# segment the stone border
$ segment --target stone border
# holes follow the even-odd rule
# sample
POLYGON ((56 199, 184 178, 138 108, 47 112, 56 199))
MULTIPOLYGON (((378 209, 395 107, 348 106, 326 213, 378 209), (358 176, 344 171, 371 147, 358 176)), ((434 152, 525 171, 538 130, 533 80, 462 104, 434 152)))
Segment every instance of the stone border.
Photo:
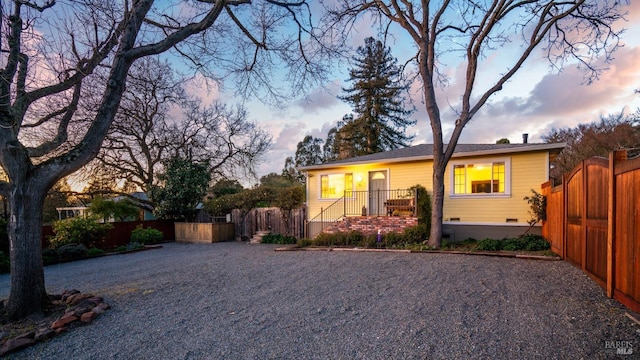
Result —
POLYGON ((78 325, 85 325, 90 323, 98 316, 102 314, 111 307, 101 297, 90 294, 82 294, 79 290, 65 290, 61 295, 50 295, 52 305, 57 307, 66 306, 63 314, 47 327, 43 327, 23 333, 13 337, 9 337, 9 334, 3 334, 4 338, 0 340, 0 356, 2 356, 26 348, 39 342, 44 341, 69 330, 69 329, 78 325))
POLYGON ((362 248, 351 248, 329 247, 303 247, 292 246, 288 247, 280 247, 275 249, 274 251, 334 251, 357 252, 387 252, 410 253, 435 253, 446 254, 469 255, 473 255, 499 257, 519 258, 524 259, 536 260, 555 261, 562 260, 562 258, 558 256, 551 256, 533 255, 498 252, 468 251, 442 250, 421 250, 399 249, 384 249, 362 248))

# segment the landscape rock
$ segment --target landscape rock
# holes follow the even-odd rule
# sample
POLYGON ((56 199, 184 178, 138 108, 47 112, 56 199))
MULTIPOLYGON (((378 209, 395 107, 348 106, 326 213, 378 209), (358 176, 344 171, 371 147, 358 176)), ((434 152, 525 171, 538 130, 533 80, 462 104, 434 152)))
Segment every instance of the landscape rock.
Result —
POLYGON ((57 295, 49 295, 51 303, 54 307, 67 306, 63 314, 49 325, 45 325, 35 330, 30 330, 16 336, 11 335, 17 331, 10 332, 6 331, 0 332, 0 357, 4 355, 27 347, 41 341, 44 341, 69 330, 76 324, 88 324, 111 307, 101 297, 90 294, 84 294, 77 290, 71 289, 57 295))
POLYGON ((15 338, 7 340, 0 348, 0 356, 4 356, 4 355, 27 347, 32 345, 36 342, 33 338, 25 337, 21 337, 19 338, 15 338))
POLYGON ((95 312, 93 311, 89 311, 84 313, 83 313, 80 318, 80 321, 84 323, 88 323, 90 322, 98 316, 99 315, 95 312))
POLYGON ((70 312, 71 313, 66 313, 57 320, 52 323, 51 328, 55 330, 55 329, 63 327, 77 320, 78 320, 78 318, 74 313, 70 312))

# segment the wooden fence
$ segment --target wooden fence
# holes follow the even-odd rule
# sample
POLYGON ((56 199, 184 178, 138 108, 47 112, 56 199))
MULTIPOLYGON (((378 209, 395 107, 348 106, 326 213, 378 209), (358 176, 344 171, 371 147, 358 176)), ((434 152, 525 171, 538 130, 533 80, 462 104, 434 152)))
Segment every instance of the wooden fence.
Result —
MULTIPOLYGON (((149 227, 157 229, 163 233, 163 241, 171 241, 175 240, 174 220, 148 220, 146 221, 141 221, 119 222, 112 223, 113 228, 109 230, 105 239, 100 247, 106 250, 113 249, 117 247, 129 244, 131 236, 131 232, 138 226, 141 225, 145 228, 149 227)), ((43 248, 47 248, 49 245, 49 237, 54 235, 53 227, 48 225, 43 227, 42 232, 42 244, 43 248)))
POLYGON ((609 159, 601 158, 592 158, 582 162, 568 174, 563 177, 563 185, 553 188, 549 182, 542 185, 542 193, 547 198, 547 221, 543 222, 542 234, 551 244, 553 251, 585 272, 606 290, 609 297, 613 297, 634 311, 640 311, 640 158, 628 160, 626 151, 618 151, 610 154, 609 159))
POLYGON ((283 218, 283 213, 278 207, 271 207, 267 208, 259 208, 251 210, 244 215, 242 210, 236 209, 232 211, 232 218, 235 228, 235 234, 237 239, 246 240, 250 239, 253 235, 260 231, 266 231, 287 236, 293 236, 299 239, 304 236, 304 230, 306 215, 306 208, 304 207, 292 210, 289 215, 283 218))

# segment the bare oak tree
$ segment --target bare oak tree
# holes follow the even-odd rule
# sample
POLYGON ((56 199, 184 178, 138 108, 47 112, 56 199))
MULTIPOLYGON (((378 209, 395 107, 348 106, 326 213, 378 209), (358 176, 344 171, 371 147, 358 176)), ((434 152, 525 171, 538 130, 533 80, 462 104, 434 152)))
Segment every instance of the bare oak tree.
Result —
POLYGON ((228 80, 239 86, 238 93, 263 97, 283 95, 273 85, 272 74, 293 80, 291 91, 298 92, 325 75, 317 58, 328 54, 314 39, 309 5, 303 0, 204 0, 156 2, 152 0, 78 0, 69 5, 51 0, 6 0, 1 3, 0 96, 0 164, 8 179, 0 182, 0 193, 7 198, 10 215, 8 229, 11 245, 11 289, 5 308, 14 319, 42 312, 48 301, 44 280, 41 243, 42 207, 47 192, 59 179, 76 171, 96 156, 119 108, 129 70, 133 63, 147 56, 170 53, 186 60, 188 67, 214 80, 228 80), (85 109, 78 106, 84 99, 95 99, 93 108, 85 109))
POLYGON ((124 179, 146 193, 157 183, 156 175, 162 168, 163 161, 176 157, 208 163, 215 179, 225 178, 238 174, 253 173, 257 161, 270 148, 271 136, 259 128, 257 124, 248 120, 248 114, 241 105, 229 107, 218 102, 204 107, 199 99, 187 95, 182 85, 183 80, 176 76, 169 64, 154 57, 148 57, 134 64, 129 73, 126 89, 120 104, 120 109, 113 122, 97 157, 91 164, 82 170, 86 177, 98 172, 107 173, 116 183, 124 179))
POLYGON ((445 170, 464 128, 493 95, 497 93, 521 69, 524 62, 539 49, 555 68, 560 69, 570 60, 577 61, 585 71, 588 79, 596 78, 601 70, 595 66, 598 55, 610 61, 612 52, 617 48, 621 31, 613 27, 623 18, 625 7, 619 1, 607 0, 532 1, 516 0, 471 1, 463 0, 423 1, 413 0, 342 0, 323 2, 328 11, 327 28, 341 27, 347 30, 340 33, 347 37, 350 29, 355 28, 360 20, 371 21, 371 17, 379 24, 381 31, 411 39, 416 51, 406 63, 413 62, 417 69, 417 79, 421 82, 422 100, 429 117, 433 141, 433 193, 430 246, 439 247, 442 233, 445 170), (458 102, 449 105, 456 115, 449 119, 443 119, 440 98, 447 79, 446 65, 459 66, 463 78, 454 79, 462 84, 458 102), (494 55, 499 57, 505 66, 491 78, 485 67, 491 63, 494 55), (445 142, 443 131, 443 120, 454 127, 449 138, 445 142), (490 80, 483 83, 477 82, 480 72, 490 80), (506 44, 512 52, 504 56, 506 44))

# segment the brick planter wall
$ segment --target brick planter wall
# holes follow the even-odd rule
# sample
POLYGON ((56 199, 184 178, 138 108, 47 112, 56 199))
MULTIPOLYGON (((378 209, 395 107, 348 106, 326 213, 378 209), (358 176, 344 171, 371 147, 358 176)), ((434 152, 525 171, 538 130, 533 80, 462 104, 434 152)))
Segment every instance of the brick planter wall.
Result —
POLYGON ((359 216, 357 217, 348 217, 323 231, 325 233, 331 233, 346 232, 354 230, 359 231, 366 235, 377 234, 379 229, 382 234, 393 232, 400 233, 406 228, 418 225, 418 221, 417 217, 391 216, 359 216))

